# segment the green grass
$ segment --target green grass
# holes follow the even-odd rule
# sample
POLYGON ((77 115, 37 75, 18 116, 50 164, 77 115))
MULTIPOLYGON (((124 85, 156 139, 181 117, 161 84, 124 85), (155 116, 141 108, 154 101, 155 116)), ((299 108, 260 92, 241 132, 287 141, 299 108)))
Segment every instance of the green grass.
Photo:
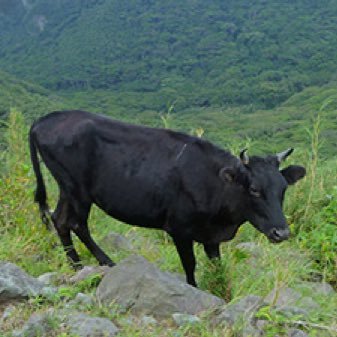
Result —
MULTIPOLYGON (((313 143, 309 151, 298 151, 289 163, 305 162, 309 174, 303 181, 288 190, 286 204, 286 213, 294 235, 290 240, 279 245, 272 245, 249 224, 245 224, 239 231, 235 239, 222 245, 222 261, 214 264, 208 261, 201 246, 196 245, 195 249, 198 263, 196 277, 201 288, 225 299, 235 301, 249 294, 264 296, 275 287, 288 286, 298 288, 303 280, 322 279, 328 281, 335 286, 337 277, 336 202, 337 193, 334 184, 337 171, 336 159, 325 161, 309 159, 313 153, 319 154, 319 144, 313 140, 321 131, 313 126, 311 132, 313 143), (236 247, 239 242, 255 242, 260 252, 257 256, 236 247)), ((6 137, 6 150, 2 155, 2 165, 0 171, 0 229, 1 241, 0 260, 7 260, 17 264, 34 276, 50 271, 57 271, 66 275, 73 275, 58 239, 55 234, 47 231, 39 219, 37 207, 33 202, 33 193, 35 186, 35 180, 29 160, 27 144, 27 128, 22 114, 13 109, 7 122, 6 137)), ((133 242, 136 253, 143 256, 164 270, 183 273, 180 261, 170 238, 164 232, 132 227, 110 218, 97 208, 93 207, 89 222, 94 237, 99 244, 106 234, 113 231, 123 234, 133 242)), ((122 336, 233 336, 234 332, 218 328, 214 329, 203 323, 194 327, 176 328, 169 319, 160 326, 143 328, 139 323, 130 324, 122 323, 126 316, 110 310, 102 306, 92 306, 85 309, 89 314, 112 318, 123 330, 122 336)), ((14 328, 19 326, 33 312, 46 309, 51 306, 61 308, 65 301, 73 298, 78 291, 94 293, 97 280, 95 277, 79 285, 66 287, 54 298, 48 301, 37 300, 19 305, 12 318, 5 324, 5 337, 14 328)), ((309 323, 333 327, 337 324, 336 297, 311 294, 322 307, 318 312, 310 312, 309 323)), ((262 314, 270 316, 268 331, 280 333, 283 329, 280 324, 283 318, 270 311, 262 314)), ((50 175, 44 170, 51 207, 55 207, 57 195, 57 188, 50 175)), ((75 244, 85 264, 98 264, 85 247, 76 239, 75 244)), ((116 263, 126 256, 125 252, 107 251, 116 263)), ((56 330, 55 337, 71 336, 66 332, 56 330)), ((308 331, 310 336, 319 336, 319 330, 313 328, 308 331)))

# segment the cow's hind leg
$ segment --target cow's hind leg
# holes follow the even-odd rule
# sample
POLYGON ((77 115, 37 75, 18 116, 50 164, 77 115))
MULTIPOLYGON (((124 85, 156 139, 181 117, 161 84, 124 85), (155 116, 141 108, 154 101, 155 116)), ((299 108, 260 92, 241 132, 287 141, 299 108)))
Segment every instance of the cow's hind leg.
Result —
POLYGON ((96 243, 93 239, 88 228, 88 226, 86 222, 84 223, 72 225, 72 229, 75 233, 88 249, 95 257, 98 261, 100 265, 105 265, 112 266, 116 265, 112 261, 96 243))
POLYGON ((100 265, 105 265, 112 266, 116 265, 112 261, 96 243, 93 239, 90 233, 87 222, 88 214, 89 216, 90 206, 84 207, 85 203, 78 203, 83 207, 77 207, 78 209, 77 213, 76 218, 71 224, 71 230, 74 232, 87 248, 94 256, 98 261, 100 265))
POLYGON ((71 217, 70 213, 71 209, 70 204, 64 196, 63 192, 61 191, 59 200, 55 211, 52 215, 52 219, 63 246, 68 258, 75 269, 76 268, 81 267, 80 260, 79 256, 74 247, 73 242, 71 236, 71 230, 69 224, 71 217))

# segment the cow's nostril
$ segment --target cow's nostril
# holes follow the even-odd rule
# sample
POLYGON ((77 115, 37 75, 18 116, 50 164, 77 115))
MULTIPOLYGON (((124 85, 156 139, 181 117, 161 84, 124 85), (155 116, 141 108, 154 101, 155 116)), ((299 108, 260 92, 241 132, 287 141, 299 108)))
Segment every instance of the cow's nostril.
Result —
POLYGON ((272 234, 273 234, 275 238, 281 238, 282 236, 279 230, 275 229, 273 229, 272 234))
POLYGON ((273 228, 270 232, 269 238, 273 241, 276 242, 280 242, 290 237, 290 231, 287 229, 281 229, 273 228))

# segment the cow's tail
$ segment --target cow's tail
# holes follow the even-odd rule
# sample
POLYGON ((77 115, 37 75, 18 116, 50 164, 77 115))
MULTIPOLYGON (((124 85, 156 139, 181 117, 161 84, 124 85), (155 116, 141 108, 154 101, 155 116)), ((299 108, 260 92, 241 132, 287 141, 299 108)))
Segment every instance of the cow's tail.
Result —
POLYGON ((43 223, 46 225, 47 229, 52 229, 52 225, 50 213, 49 208, 47 201, 47 197, 45 185, 41 171, 40 164, 38 156, 38 150, 36 144, 34 135, 31 128, 29 135, 30 155, 33 168, 36 178, 36 182, 37 184, 35 192, 35 202, 39 204, 40 215, 43 223))

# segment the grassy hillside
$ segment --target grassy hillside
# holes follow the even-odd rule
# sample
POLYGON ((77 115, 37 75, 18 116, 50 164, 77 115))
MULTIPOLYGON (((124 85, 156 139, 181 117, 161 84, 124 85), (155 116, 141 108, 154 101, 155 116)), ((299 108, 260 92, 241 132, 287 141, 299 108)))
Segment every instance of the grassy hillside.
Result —
POLYGON ((49 111, 56 109, 61 109, 65 104, 65 100, 38 85, 33 84, 29 82, 21 80, 5 72, 0 70, 0 119, 6 119, 11 108, 16 108, 23 112, 27 119, 27 120, 31 121, 32 119, 45 114, 49 111))
MULTIPOLYGON (((272 109, 254 110, 249 106, 218 108, 208 107, 187 109, 182 112, 176 111, 175 105, 164 104, 163 108, 158 111, 146 109, 142 93, 135 93, 126 95, 105 90, 74 92, 66 94, 56 95, 52 92, 41 87, 18 79, 4 72, 0 72, 0 118, 4 119, 12 107, 23 112, 28 123, 37 117, 57 109, 81 109, 109 115, 117 119, 140 124, 160 127, 164 126, 194 134, 202 132, 204 137, 224 147, 230 147, 235 143, 239 148, 249 145, 250 151, 262 153, 279 151, 291 146, 304 149, 310 147, 310 134, 309 129, 314 121, 318 121, 320 130, 319 140, 321 148, 320 153, 323 158, 335 156, 337 144, 337 90, 335 86, 311 87, 293 96, 278 107, 272 109)), ((160 99, 154 95, 153 100, 157 100, 159 110, 160 99)))
MULTIPOLYGON (((290 240, 279 245, 272 245, 250 225, 244 225, 233 241, 222 245, 223 264, 212 264, 207 260, 201 246, 196 247, 198 263, 196 276, 202 289, 210 291, 218 296, 235 301, 249 294, 264 296, 272 289, 285 286, 299 289, 307 281, 329 281, 336 289, 337 261, 337 240, 336 231, 337 191, 335 182, 337 163, 335 158, 323 163, 317 160, 319 149, 313 145, 309 153, 299 151, 288 163, 305 163, 308 173, 306 178, 287 192, 285 211, 293 234, 290 240), (259 253, 259 258, 252 252, 242 251, 236 244, 249 241, 254 243, 259 253)), ((0 260, 8 260, 19 265, 32 275, 37 276, 44 272, 53 271, 68 277, 74 273, 70 268, 63 251, 55 234, 47 231, 39 219, 37 207, 33 203, 34 178, 29 159, 26 140, 27 126, 21 113, 13 111, 9 117, 6 134, 7 150, 1 156, 0 189, 0 225, 1 241, 0 260)), ((139 228, 133 228, 110 218, 94 207, 90 219, 90 227, 97 242, 101 243, 105 235, 111 231, 115 231, 136 239, 137 254, 141 254, 164 270, 176 272, 183 272, 177 253, 171 241, 163 232, 139 228)), ((115 309, 95 304, 85 306, 85 312, 117 321, 122 331, 121 336, 129 337, 140 336, 166 336, 207 337, 222 336, 231 337, 238 336, 234 329, 211 328, 207 323, 207 316, 200 325, 176 328, 168 321, 154 327, 146 326, 128 321, 128 313, 118 314, 115 309)), ((93 294, 98 281, 97 276, 77 285, 63 285, 55 296, 46 300, 38 298, 17 305, 2 327, 4 336, 11 336, 11 331, 19 326, 34 312, 42 312, 51 307, 59 309, 67 305, 79 291, 93 294)), ((321 308, 309 311, 304 329, 312 337, 320 336, 333 337, 336 330, 336 296, 313 293, 304 288, 303 292, 318 304, 321 308)), ((298 321, 303 318, 297 313, 286 316, 276 312, 269 306, 258 314, 267 321, 266 336, 285 336, 284 323, 298 321)), ((51 207, 55 206, 57 189, 50 176, 44 171, 51 207)), ((75 239, 75 243, 85 264, 96 264, 95 260, 79 241, 75 239)), ((106 250, 116 263, 125 257, 125 251, 106 250)), ((54 336, 73 336, 64 331, 58 330, 54 336)))
POLYGON ((193 106, 204 107, 249 104, 261 107, 274 107, 305 87, 325 84, 335 80, 337 49, 337 28, 335 24, 337 7, 334 0, 317 2, 302 0, 280 2, 260 0, 249 2, 245 0, 235 1, 200 0, 188 1, 172 0, 168 1, 138 0, 130 1, 104 0, 68 1, 36 0, 32 1, 6 0, 0 5, 0 66, 20 77, 34 81, 54 90, 110 89, 116 92, 126 101, 131 93, 141 93, 143 104, 147 110, 158 110, 158 100, 161 109, 168 103, 175 102, 176 108, 180 110, 193 106))
MULTIPOLYGON (((287 162, 306 166, 307 176, 287 192, 284 211, 292 231, 291 239, 279 245, 272 245, 249 224, 242 226, 234 240, 222 245, 223 263, 210 264, 200 246, 195 247, 198 263, 196 275, 201 288, 233 302, 249 294, 264 296, 272 289, 286 286, 299 288, 308 281, 327 281, 337 290, 337 157, 337 82, 336 78, 337 40, 337 6, 334 0, 255 1, 187 0, 128 0, 0 0, 0 261, 7 260, 17 264, 34 276, 50 271, 56 271, 66 277, 73 275, 57 237, 42 226, 33 197, 35 181, 29 157, 27 134, 29 126, 34 119, 54 110, 81 109, 109 115, 116 119, 150 126, 171 128, 204 137, 236 153, 248 146, 250 154, 262 154, 281 151, 289 147, 297 148, 287 162), (236 245, 243 242, 253 243, 261 255, 241 250, 236 245)), ((138 253, 168 272, 183 272, 178 256, 169 237, 162 232, 130 227, 112 219, 94 206, 90 218, 90 229, 99 244, 111 230, 136 239, 138 253)), ((123 336, 237 337, 236 330, 209 327, 206 316, 201 325, 176 328, 169 322, 153 327, 128 323, 128 316, 97 304, 85 307, 87 313, 117 320, 123 336)), ((94 293, 98 280, 94 278, 79 285, 62 287, 54 297, 47 300, 38 298, 17 305, 0 329, 0 336, 7 337, 33 313, 66 306, 78 292, 94 293)), ((301 327, 312 337, 335 337, 337 326, 336 296, 328 296, 307 290, 303 292, 319 305, 305 317, 306 325, 301 327)), ((295 314, 287 317, 282 316, 270 306, 258 314, 267 321, 266 336, 285 336, 285 321, 293 322, 303 318, 295 314)), ((58 190, 51 176, 44 170, 51 207, 55 207, 58 190)), ((76 238, 75 244, 85 264, 98 263, 76 238)), ((125 252, 111 250, 107 253, 117 263, 125 257, 125 252)), ((59 329, 53 336, 62 337, 71 336, 59 329)), ((4 307, 0 303, 0 318, 4 307)))

